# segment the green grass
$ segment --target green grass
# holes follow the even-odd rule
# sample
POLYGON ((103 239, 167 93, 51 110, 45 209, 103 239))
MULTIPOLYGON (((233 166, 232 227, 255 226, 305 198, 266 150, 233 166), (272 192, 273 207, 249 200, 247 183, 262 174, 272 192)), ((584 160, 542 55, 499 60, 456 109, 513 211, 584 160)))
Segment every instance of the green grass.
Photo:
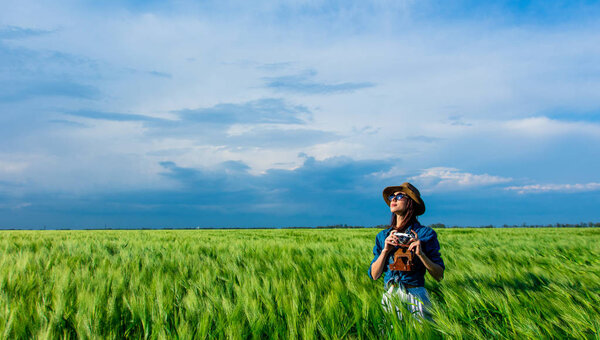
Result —
POLYGON ((584 229, 531 229, 437 230, 447 268, 444 280, 439 284, 428 277, 425 284, 432 298, 435 323, 417 322, 411 318, 398 319, 392 314, 386 315, 381 308, 382 281, 371 281, 366 274, 377 229, 267 230, 94 231, 0 231, 0 334, 2 338, 218 338, 334 339, 347 338, 495 338, 579 338, 600 339, 600 229, 584 229))

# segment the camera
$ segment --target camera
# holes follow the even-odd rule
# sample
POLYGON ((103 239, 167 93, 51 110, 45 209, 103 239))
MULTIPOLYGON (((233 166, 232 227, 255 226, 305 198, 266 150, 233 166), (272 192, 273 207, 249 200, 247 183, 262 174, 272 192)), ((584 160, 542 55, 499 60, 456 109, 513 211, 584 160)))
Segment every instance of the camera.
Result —
POLYGON ((407 244, 410 240, 415 238, 414 235, 408 233, 404 233, 396 232, 393 234, 398 237, 398 240, 399 244, 407 244))
POLYGON ((412 234, 395 232, 394 234, 398 239, 399 245, 393 256, 394 262, 388 266, 392 270, 401 271, 405 272, 414 270, 414 251, 408 251, 409 247, 408 244, 411 239, 415 239, 415 236, 412 234))

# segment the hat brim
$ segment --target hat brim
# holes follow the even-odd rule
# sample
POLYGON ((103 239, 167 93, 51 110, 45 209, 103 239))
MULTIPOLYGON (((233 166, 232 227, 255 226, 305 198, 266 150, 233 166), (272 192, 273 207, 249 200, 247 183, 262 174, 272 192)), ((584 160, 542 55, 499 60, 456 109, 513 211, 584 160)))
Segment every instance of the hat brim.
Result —
POLYGON ((416 207, 415 213, 417 216, 422 215, 425 211, 425 204, 421 197, 409 188, 407 184, 403 184, 399 186, 394 186, 386 187, 383 191, 383 196, 384 200, 389 207, 390 205, 389 196, 396 192, 401 192, 407 195, 417 204, 416 207))

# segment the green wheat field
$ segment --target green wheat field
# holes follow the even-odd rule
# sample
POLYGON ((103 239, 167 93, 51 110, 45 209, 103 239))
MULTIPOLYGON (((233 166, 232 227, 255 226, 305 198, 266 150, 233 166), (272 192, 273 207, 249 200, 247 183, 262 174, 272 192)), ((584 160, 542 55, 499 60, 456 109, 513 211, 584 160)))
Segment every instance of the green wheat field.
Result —
POLYGON ((438 283, 427 275, 426 286, 432 298, 434 323, 385 313, 381 308, 382 280, 372 281, 367 274, 377 229, 176 230, 38 231, 0 231, 0 335, 4 338, 79 338, 84 339, 151 338, 207 339, 211 338, 252 339, 434 338, 499 339, 579 338, 600 339, 600 229, 594 228, 517 229, 437 229, 446 266, 445 279, 438 283))

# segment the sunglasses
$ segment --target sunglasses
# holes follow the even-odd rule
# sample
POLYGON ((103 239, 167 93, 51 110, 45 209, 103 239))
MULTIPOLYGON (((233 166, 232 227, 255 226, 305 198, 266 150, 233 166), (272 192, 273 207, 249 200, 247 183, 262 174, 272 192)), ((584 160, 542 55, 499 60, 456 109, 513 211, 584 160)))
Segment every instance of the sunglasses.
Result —
POLYGON ((394 200, 395 198, 397 202, 398 201, 399 201, 403 198, 408 196, 407 195, 400 193, 396 195, 391 194, 388 198, 390 202, 394 200))

